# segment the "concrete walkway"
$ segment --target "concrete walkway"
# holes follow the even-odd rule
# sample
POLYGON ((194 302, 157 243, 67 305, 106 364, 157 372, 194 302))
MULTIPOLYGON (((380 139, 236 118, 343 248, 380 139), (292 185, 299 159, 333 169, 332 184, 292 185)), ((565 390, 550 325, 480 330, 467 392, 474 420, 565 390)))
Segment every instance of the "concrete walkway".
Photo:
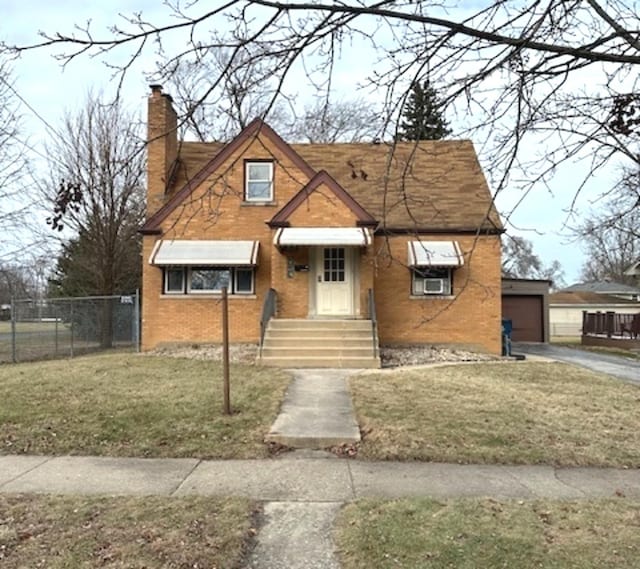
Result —
POLYGON ((274 442, 295 448, 321 449, 339 445, 357 443, 360 439, 360 434, 347 384, 347 377, 359 370, 329 369, 291 369, 293 378, 287 390, 281 410, 265 439, 269 442, 274 442))
POLYGON ((546 466, 508 466, 423 463, 371 462, 337 458, 323 453, 310 458, 308 452, 286 454, 283 458, 257 460, 202 461, 195 459, 153 459, 90 457, 0 456, 0 492, 9 493, 27 492, 69 494, 147 495, 179 496, 188 495, 221 496, 242 496, 261 501, 274 502, 346 502, 365 497, 397 498, 418 496, 445 497, 548 498, 570 499, 619 496, 640 497, 640 469, 558 468, 546 466))
POLYGON ((263 507, 264 522, 258 534, 256 546, 249 557, 247 569, 339 569, 340 565, 335 549, 332 528, 342 503, 336 502, 266 502, 263 507))

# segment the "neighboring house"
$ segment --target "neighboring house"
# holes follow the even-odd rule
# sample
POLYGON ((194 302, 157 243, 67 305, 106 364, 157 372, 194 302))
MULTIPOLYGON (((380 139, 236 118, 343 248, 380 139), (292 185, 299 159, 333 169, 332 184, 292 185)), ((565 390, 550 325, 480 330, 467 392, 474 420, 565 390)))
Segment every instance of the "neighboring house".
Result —
POLYGON ((451 344, 501 353, 501 320, 500 221, 471 141, 423 141, 419 143, 287 144, 263 121, 255 120, 227 144, 182 142, 176 140, 176 115, 169 98, 158 86, 153 86, 148 108, 149 117, 147 221, 143 227, 143 273, 142 346, 147 350, 168 343, 213 343, 222 341, 220 297, 221 287, 229 287, 230 341, 260 343, 262 314, 270 315, 274 298, 277 308, 267 328, 262 363, 276 365, 329 365, 351 367, 380 364, 373 344, 451 344))
POLYGON ((624 271, 624 274, 629 276, 633 276, 637 279, 640 279, 640 260, 637 260, 636 262, 632 264, 629 268, 624 271))
POLYGON ((607 280, 602 281, 590 281, 582 283, 576 283, 557 292, 589 292, 602 295, 608 295, 625 299, 637 301, 640 297, 640 289, 636 287, 607 280))
POLYGON ((549 299, 551 336, 578 336, 582 334, 583 312, 612 312, 628 314, 640 313, 640 302, 611 295, 598 293, 590 291, 574 291, 566 289, 549 295, 549 299))

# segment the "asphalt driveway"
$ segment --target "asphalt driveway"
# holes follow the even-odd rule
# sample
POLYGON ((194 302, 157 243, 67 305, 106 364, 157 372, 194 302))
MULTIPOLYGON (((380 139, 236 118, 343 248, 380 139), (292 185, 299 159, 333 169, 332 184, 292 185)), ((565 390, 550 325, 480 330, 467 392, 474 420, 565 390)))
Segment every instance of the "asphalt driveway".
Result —
POLYGON ((620 356, 599 353, 548 344, 520 343, 514 343, 512 347, 513 354, 537 355, 581 366, 599 372, 608 374, 623 380, 632 382, 640 385, 640 360, 631 359, 620 356))

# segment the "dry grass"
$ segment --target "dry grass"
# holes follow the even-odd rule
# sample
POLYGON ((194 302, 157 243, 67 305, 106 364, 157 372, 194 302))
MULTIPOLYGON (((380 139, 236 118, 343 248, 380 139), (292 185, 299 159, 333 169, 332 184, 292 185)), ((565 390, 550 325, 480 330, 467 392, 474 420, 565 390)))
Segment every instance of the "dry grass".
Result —
MULTIPOLYGON (((606 355, 610 355, 632 359, 640 359, 640 353, 636 351, 635 352, 630 350, 618 347, 597 346, 593 346, 578 344, 579 345, 569 344, 564 344, 567 347, 606 355)), ((559 345, 564 345, 562 344, 556 344, 559 345)))
POLYGON ((543 501, 524 502, 498 501, 489 499, 437 501, 426 499, 391 501, 369 500, 347 505, 340 515, 336 532, 344 569, 394 569, 398 568, 461 569, 565 569, 640 568, 640 503, 621 500, 565 502, 543 501))
POLYGON ((147 356, 120 353, 72 359, 0 366, 0 452, 12 453, 68 454, 157 457, 247 458, 268 456, 268 450, 262 442, 276 414, 290 377, 282 371, 254 366, 233 365, 231 371, 231 399, 234 415, 222 415, 222 371, 218 362, 147 356))
POLYGON ((252 534, 252 506, 247 500, 233 499, 144 497, 140 498, 52 497, 26 495, 0 495, 0 565, 5 569, 55 569, 89 567, 102 567, 107 569, 204 568, 240 568, 244 552, 252 534))
MULTIPOLYGON (((69 324, 67 323, 51 321, 42 321, 24 322, 20 321, 15 324, 17 334, 18 333, 50 332, 53 333, 57 330, 61 332, 69 330, 69 324)), ((12 334, 12 325, 11 321, 0 321, 0 334, 12 334)))
POLYGON ((576 344, 581 344, 582 339, 581 336, 551 336, 550 341, 551 344, 566 345, 574 348, 576 344))
POLYGON ((365 374, 351 378, 351 389, 359 422, 364 438, 358 454, 360 458, 390 460, 420 460, 475 463, 583 465, 640 467, 640 388, 566 364, 522 362, 473 364, 398 371, 394 373, 365 374))

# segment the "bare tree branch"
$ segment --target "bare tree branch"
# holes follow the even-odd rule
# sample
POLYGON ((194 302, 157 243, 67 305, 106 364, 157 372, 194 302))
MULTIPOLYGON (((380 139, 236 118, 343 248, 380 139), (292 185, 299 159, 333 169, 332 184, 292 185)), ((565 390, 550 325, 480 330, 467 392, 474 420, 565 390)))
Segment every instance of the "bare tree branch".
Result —
POLYGON ((506 189, 522 191, 522 200, 533 191, 554 191, 549 182, 561 164, 583 160, 582 174, 574 177, 572 210, 593 171, 615 161, 640 164, 639 45, 640 21, 635 4, 626 0, 604 3, 594 0, 528 0, 518 3, 495 0, 471 6, 463 2, 395 1, 316 3, 272 0, 228 0, 203 11, 199 4, 167 3, 169 22, 150 22, 138 13, 124 18, 104 36, 95 35, 88 24, 71 33, 55 32, 44 33, 42 43, 11 47, 16 51, 56 46, 70 51, 57 55, 66 64, 80 55, 109 57, 109 65, 125 74, 142 51, 156 50, 161 60, 155 78, 174 83, 184 96, 182 118, 202 140, 229 135, 225 126, 220 135, 203 126, 203 108, 218 108, 224 118, 245 124, 252 114, 264 116, 291 108, 301 72, 319 100, 336 100, 336 68, 354 46, 376 61, 350 61, 350 68, 359 76, 341 89, 360 87, 384 102, 380 119, 382 138, 394 138, 410 85, 428 78, 439 87, 439 97, 457 135, 473 138, 484 160, 496 196, 506 189), (216 69, 208 78, 203 73, 189 99, 180 78, 201 66, 216 69), (268 97, 257 106, 250 103, 262 79, 269 80, 268 97), (169 39, 181 33, 179 50, 167 50, 169 39), (220 92, 226 92, 233 104, 220 110, 220 92), (116 54, 126 53, 119 62, 116 54))
POLYGON ((41 188, 52 212, 47 222, 53 230, 68 229, 72 234, 61 233, 63 249, 60 259, 65 262, 58 280, 73 274, 74 284, 68 286, 64 294, 111 294, 132 291, 140 273, 138 229, 144 217, 144 159, 140 149, 144 146, 139 131, 139 123, 118 104, 103 104, 98 96, 89 94, 83 108, 75 114, 67 113, 61 131, 61 137, 53 139, 48 146, 48 153, 51 157, 50 174, 41 181, 41 188))

